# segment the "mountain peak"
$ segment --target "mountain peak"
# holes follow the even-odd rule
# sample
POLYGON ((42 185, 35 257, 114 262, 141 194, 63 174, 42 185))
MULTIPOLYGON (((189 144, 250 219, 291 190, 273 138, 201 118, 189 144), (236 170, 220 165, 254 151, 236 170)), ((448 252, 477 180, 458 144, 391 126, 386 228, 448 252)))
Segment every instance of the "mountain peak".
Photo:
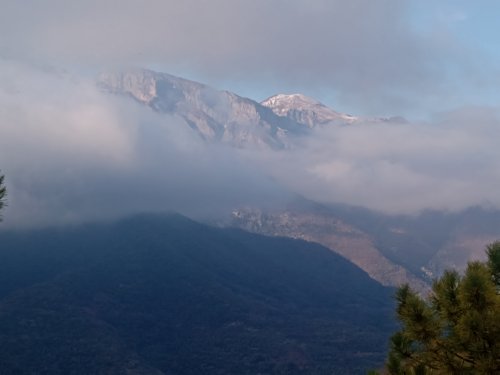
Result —
MULTIPOLYGON (((144 104, 150 104, 159 98, 176 94, 180 95, 181 91, 189 90, 187 91, 201 90, 207 86, 197 82, 188 80, 165 73, 161 73, 146 69, 137 68, 113 72, 101 73, 98 78, 98 85, 102 88, 115 93, 127 94, 144 104)), ((179 98, 169 98, 173 100, 179 98)))
POLYGON ((316 105, 325 107, 324 105, 315 99, 299 93, 292 94, 279 94, 272 96, 260 103, 267 106, 276 105, 274 106, 289 104, 293 104, 297 106, 307 106, 316 105))
POLYGON ((316 126, 332 122, 351 123, 356 121, 356 117, 338 112, 332 109, 315 99, 296 92, 295 94, 277 94, 261 102, 262 105, 271 109, 277 116, 287 117, 299 123, 311 128, 316 126))
POLYGON ((276 115, 273 111, 250 99, 241 97, 231 92, 218 90, 207 85, 164 73, 159 73, 145 69, 131 69, 129 70, 100 74, 97 85, 102 89, 111 93, 129 96, 159 113, 178 116, 183 119, 190 128, 200 135, 203 140, 228 143, 238 147, 259 147, 280 149, 290 145, 289 135, 304 134, 304 128, 300 124, 289 119, 276 115))

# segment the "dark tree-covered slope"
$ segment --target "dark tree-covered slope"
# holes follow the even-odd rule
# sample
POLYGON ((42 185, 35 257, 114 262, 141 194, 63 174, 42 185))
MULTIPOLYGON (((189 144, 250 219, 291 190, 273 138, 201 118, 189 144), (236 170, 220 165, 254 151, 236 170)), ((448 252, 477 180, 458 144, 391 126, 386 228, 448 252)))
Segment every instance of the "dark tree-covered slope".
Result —
POLYGON ((0 232, 0 374, 339 374, 360 373, 383 362, 387 339, 393 329, 391 296, 392 290, 382 287, 349 262, 319 245, 291 239, 265 237, 236 230, 223 230, 202 225, 180 216, 153 216, 143 215, 115 223, 27 232, 0 232))

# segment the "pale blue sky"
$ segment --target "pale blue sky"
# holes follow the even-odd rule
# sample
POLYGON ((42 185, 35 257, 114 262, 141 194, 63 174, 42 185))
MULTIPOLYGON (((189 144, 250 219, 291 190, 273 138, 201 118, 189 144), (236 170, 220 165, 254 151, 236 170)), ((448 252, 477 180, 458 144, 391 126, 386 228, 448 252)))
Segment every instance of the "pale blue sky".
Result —
MULTIPOLYGON (((461 0, 444 0, 438 1, 414 0, 405 2, 404 10, 400 14, 402 22, 410 32, 426 41, 432 41, 437 49, 442 46, 442 55, 438 56, 441 71, 453 84, 448 87, 438 79, 435 86, 441 86, 442 92, 424 106, 406 106, 400 109, 396 106, 383 108, 366 108, 354 99, 343 100, 339 89, 333 86, 320 88, 306 84, 284 87, 271 80, 249 80, 219 79, 213 81, 199 72, 179 69, 178 74, 209 82, 257 100, 261 100, 281 91, 299 91, 315 97, 334 108, 355 114, 380 115, 388 116, 402 114, 414 119, 427 119, 436 113, 471 106, 498 106, 500 102, 500 1, 490 0, 471 1, 461 0)), ((437 57, 429 54, 429 60, 437 57)), ((156 66, 161 69, 161 64, 156 66)))
MULTIPOLYGON (((451 89, 440 98, 440 102, 421 108, 407 108, 401 111, 410 117, 426 119, 434 113, 443 110, 453 110, 463 106, 498 106, 500 102, 500 1, 492 0, 481 0, 477 1, 463 0, 415 0, 407 2, 407 9, 402 15, 409 28, 418 35, 431 39, 440 39, 452 53, 442 62, 445 72, 449 75, 456 85, 455 91, 451 89)), ((274 87, 262 89, 232 83, 236 89, 253 97, 260 98, 270 94, 274 87)), ((334 107, 339 107, 336 89, 332 88, 331 92, 323 91, 319 95, 324 102, 334 107)), ((355 113, 363 113, 364 109, 356 102, 342 103, 344 110, 355 113)), ((387 115, 395 114, 388 109, 382 114, 387 115)), ((311 95, 318 95, 312 90, 311 95)), ((372 114, 368 110, 365 114, 372 114)))
POLYGON ((433 113, 471 105, 497 106, 500 98, 500 2, 492 0, 467 1, 437 0, 195 0, 95 0, 79 1, 47 0, 43 2, 0 0, 0 56, 76 70, 95 71, 132 65, 149 66, 174 74, 197 80, 259 100, 280 92, 299 92, 312 96, 341 111, 369 115, 403 115, 414 119, 431 117, 433 113))

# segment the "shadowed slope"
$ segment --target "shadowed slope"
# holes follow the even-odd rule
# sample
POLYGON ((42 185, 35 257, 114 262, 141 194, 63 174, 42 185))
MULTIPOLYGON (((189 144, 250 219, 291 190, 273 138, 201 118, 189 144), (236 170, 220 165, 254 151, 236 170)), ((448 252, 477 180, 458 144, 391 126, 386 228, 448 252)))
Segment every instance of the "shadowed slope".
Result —
POLYGON ((5 374, 25 374, 37 372, 47 374, 281 374, 362 373, 364 369, 381 363, 385 351, 387 338, 392 328, 390 290, 381 286, 352 264, 319 245, 296 240, 264 237, 236 230, 221 230, 202 225, 179 216, 140 216, 114 224, 89 226, 63 230, 50 230, 27 233, 0 233, 1 248, 0 253, 0 373, 5 374))

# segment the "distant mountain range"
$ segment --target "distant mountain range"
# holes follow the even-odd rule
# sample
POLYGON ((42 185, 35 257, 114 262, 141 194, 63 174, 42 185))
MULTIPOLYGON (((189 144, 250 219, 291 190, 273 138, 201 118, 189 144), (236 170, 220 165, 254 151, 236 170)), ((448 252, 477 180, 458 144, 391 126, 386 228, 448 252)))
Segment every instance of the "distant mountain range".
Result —
POLYGON ((299 207, 295 205, 284 210, 270 211, 262 211, 255 208, 234 210, 229 225, 241 228, 248 231, 268 235, 296 238, 318 243, 341 255, 364 270, 371 277, 386 286, 397 286, 407 283, 420 292, 425 294, 430 290, 426 278, 419 272, 413 272, 388 258, 377 246, 376 242, 378 238, 349 223, 334 211, 316 209, 312 206, 306 207, 299 207))
POLYGON ((368 277, 362 270, 324 247, 305 241, 261 236, 234 229, 219 229, 203 225, 177 215, 142 215, 123 220, 117 223, 32 231, 0 232, 0 371, 1 375, 26 374, 107 374, 149 375, 256 374, 364 374, 367 369, 380 366, 384 359, 388 337, 394 328, 392 298, 393 290, 382 286, 368 277))
POLYGON ((329 123, 338 123, 351 124, 360 120, 357 117, 337 112, 316 100, 301 94, 279 94, 262 101, 262 105, 271 109, 278 116, 288 118, 302 125, 312 128, 329 123))
POLYGON ((226 225, 238 227, 253 232, 267 235, 297 238, 319 243, 346 258, 364 270, 374 279, 384 285, 396 287, 406 282, 423 294, 427 294, 433 279, 439 276, 447 269, 464 270, 469 260, 485 260, 485 245, 500 238, 500 211, 480 208, 473 208, 457 213, 426 211, 417 215, 389 215, 371 211, 365 208, 342 205, 333 205, 327 206, 304 200, 298 200, 281 209, 267 210, 247 207, 234 210, 226 225))
POLYGON ((205 140, 213 142, 225 142, 237 147, 268 147, 277 149, 290 146, 290 136, 303 134, 307 128, 289 118, 276 115, 272 110, 250 99, 244 98, 227 91, 220 91, 202 84, 162 73, 158 73, 147 70, 133 70, 125 72, 102 74, 99 78, 98 84, 102 88, 114 93, 128 96, 158 112, 176 116, 182 119, 205 140))
POLYGON ((347 125, 362 121, 367 122, 404 122, 403 118, 363 118, 337 112, 317 101, 300 94, 285 95, 280 94, 267 99, 261 103, 240 96, 231 92, 218 90, 203 84, 164 73, 160 73, 142 69, 136 69, 120 72, 103 73, 99 76, 98 84, 102 89, 112 93, 128 96, 158 112, 176 116, 182 119, 206 141, 227 143, 239 148, 254 147, 266 147, 276 149, 292 147, 295 138, 309 134, 310 129, 328 124, 347 125))
MULTIPOLYGON (((452 214, 444 212, 427 212, 417 215, 386 215, 361 208, 338 205, 328 207, 317 204, 302 206, 299 210, 292 201, 290 206, 270 212, 262 211, 260 207, 235 207, 232 218, 224 225, 233 225, 262 234, 300 238, 320 243, 345 257, 366 271, 371 277, 385 285, 397 286, 406 281, 423 293, 428 289, 430 281, 449 267, 463 269, 468 260, 484 258, 484 245, 500 237, 500 212, 496 210, 472 209, 452 214)), ((296 147, 298 140, 306 139, 316 127, 356 126, 361 123, 407 123, 402 117, 378 118, 366 118, 338 112, 314 99, 298 94, 277 94, 260 103, 227 91, 221 91, 200 83, 162 73, 141 69, 101 74, 97 84, 104 90, 118 95, 127 96, 159 113, 182 119, 195 133, 208 142, 220 142, 239 148, 269 148, 278 151, 296 147)))
MULTIPOLYGON (((236 207, 225 219, 205 225, 178 215, 141 215, 115 222, 38 230, 0 231, 0 374, 194 375, 203 374, 360 374, 383 363, 389 336, 394 329, 393 288, 406 282, 425 295, 432 279, 449 267, 463 269, 469 259, 482 259, 484 245, 500 237, 500 212, 494 209, 472 208, 456 213, 428 211, 413 215, 388 215, 363 208, 339 204, 322 204, 299 197, 278 208, 236 207)), ((301 94, 278 94, 260 103, 189 80, 145 69, 101 74, 97 85, 106 92, 130 98, 170 121, 176 117, 206 142, 221 143, 238 148, 266 149, 282 154, 296 147, 319 127, 357 126, 361 123, 404 123, 404 118, 364 118, 343 114, 301 94)))

